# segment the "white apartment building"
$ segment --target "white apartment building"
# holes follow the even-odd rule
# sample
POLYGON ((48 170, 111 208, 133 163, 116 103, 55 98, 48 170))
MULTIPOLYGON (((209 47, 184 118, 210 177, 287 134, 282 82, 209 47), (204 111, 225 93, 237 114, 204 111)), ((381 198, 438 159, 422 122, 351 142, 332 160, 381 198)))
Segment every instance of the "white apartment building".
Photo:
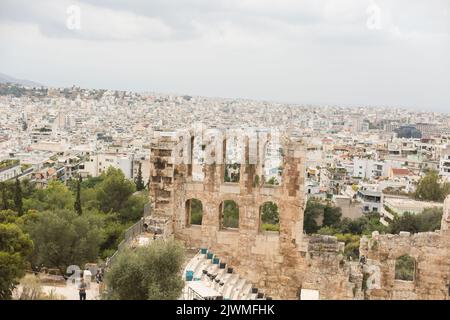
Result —
POLYGON ((30 136, 31 136, 31 140, 33 143, 37 143, 43 140, 48 140, 51 138, 52 134, 52 127, 48 125, 45 125, 41 127, 32 128, 30 136))
POLYGON ((439 168, 439 172, 442 177, 447 177, 445 178, 450 179, 450 144, 449 146, 442 150, 442 155, 440 161, 439 168))
POLYGON ((372 179, 377 177, 381 177, 383 175, 383 171, 384 163, 382 162, 369 159, 360 159, 356 158, 353 162, 353 177, 364 179, 372 179))
POLYGON ((133 176, 133 155, 128 154, 116 153, 99 153, 101 154, 91 155, 88 160, 86 160, 84 164, 84 168, 81 166, 78 172, 85 177, 87 176, 96 177, 100 175, 104 172, 111 166, 117 169, 121 169, 127 179, 131 179, 133 176))
POLYGON ((9 161, 12 163, 4 163, 0 162, 0 181, 4 181, 12 179, 16 177, 22 173, 21 167, 19 161, 13 161, 15 162, 9 161))

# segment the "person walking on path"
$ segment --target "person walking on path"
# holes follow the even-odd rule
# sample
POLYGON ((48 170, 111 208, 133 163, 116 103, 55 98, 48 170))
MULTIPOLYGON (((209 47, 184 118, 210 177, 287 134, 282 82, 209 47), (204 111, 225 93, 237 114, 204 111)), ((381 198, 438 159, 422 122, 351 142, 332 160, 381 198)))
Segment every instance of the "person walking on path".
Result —
POLYGON ((84 281, 84 278, 81 278, 80 282, 78 286, 80 300, 86 300, 86 291, 87 285, 84 281))

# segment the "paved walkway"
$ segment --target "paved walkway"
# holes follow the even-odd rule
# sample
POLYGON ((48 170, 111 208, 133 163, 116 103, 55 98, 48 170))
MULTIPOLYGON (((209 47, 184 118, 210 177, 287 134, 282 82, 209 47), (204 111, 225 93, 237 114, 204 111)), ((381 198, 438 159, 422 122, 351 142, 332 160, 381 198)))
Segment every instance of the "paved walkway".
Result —
MULTIPOLYGON (((66 300, 79 300, 79 294, 76 285, 60 286, 43 285, 42 288, 45 292, 49 293, 53 290, 58 295, 64 296, 66 300)), ((99 293, 99 289, 98 284, 94 282, 95 283, 91 283, 90 288, 86 292, 86 300, 100 300, 99 293)))
MULTIPOLYGON (((42 285, 42 290, 48 294, 53 291, 55 295, 62 296, 66 300, 79 300, 79 294, 76 285, 46 285, 42 285)), ((86 292, 86 300, 99 300, 100 298, 99 292, 99 288, 98 284, 94 282, 86 292)), ((20 284, 17 288, 17 290, 21 291, 21 287, 20 284)))

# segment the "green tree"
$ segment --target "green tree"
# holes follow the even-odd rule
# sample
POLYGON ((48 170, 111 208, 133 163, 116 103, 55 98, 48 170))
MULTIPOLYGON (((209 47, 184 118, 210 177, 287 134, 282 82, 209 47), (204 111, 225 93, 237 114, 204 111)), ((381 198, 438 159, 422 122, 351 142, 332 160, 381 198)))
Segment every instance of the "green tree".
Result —
POLYGON ((106 173, 104 173, 103 181, 99 183, 96 187, 97 193, 97 200, 99 201, 100 209, 101 210, 106 213, 111 211, 114 212, 120 212, 124 208, 127 201, 130 196, 136 191, 133 183, 126 179, 122 171, 113 167, 109 167, 106 173))
POLYGON ((184 283, 180 274, 184 259, 184 251, 182 246, 174 241, 154 241, 148 246, 140 247, 133 251, 129 249, 119 253, 117 259, 106 274, 105 281, 108 289, 105 299, 118 300, 173 300, 180 297, 184 283))
POLYGON ((7 210, 0 210, 0 223, 16 223, 17 219, 18 221, 18 217, 17 213, 9 209, 7 210))
POLYGON ((268 185, 279 185, 279 184, 278 180, 274 177, 271 177, 267 182, 268 185))
POLYGON ((396 259, 395 266, 395 279, 397 279, 407 281, 413 281, 414 279, 415 267, 415 259, 408 255, 403 255, 396 259))
POLYGON ((332 236, 338 234, 339 232, 340 231, 336 228, 329 226, 322 226, 317 232, 317 234, 322 235, 328 235, 332 236))
POLYGON ((304 231, 308 234, 312 234, 320 231, 321 234, 326 234, 330 235, 341 234, 369 235, 374 231, 379 231, 380 233, 384 233, 389 229, 380 223, 380 215, 377 213, 368 213, 363 216, 353 220, 349 218, 342 218, 341 208, 335 207, 328 203, 325 204, 318 200, 310 199, 307 203, 304 215, 304 231), (317 219, 322 216, 324 221, 320 227, 317 223, 317 219))
POLYGON ((145 204, 148 203, 148 195, 136 194, 130 196, 125 202, 122 209, 119 211, 118 216, 123 222, 137 221, 142 217, 145 204))
POLYGON ((74 209, 77 214, 80 215, 82 214, 81 195, 81 186, 82 178, 80 175, 79 178, 77 182, 76 191, 76 199, 74 205, 74 209))
POLYGON ((83 205, 84 210, 99 210, 100 208, 100 204, 98 200, 97 199, 97 191, 93 188, 83 188, 83 183, 81 184, 80 197, 80 201, 83 205))
POLYGON ((222 202, 222 226, 226 228, 238 228, 239 226, 239 208, 237 204, 232 200, 226 200, 222 202))
POLYGON ((82 189, 90 188, 94 188, 95 187, 103 181, 105 177, 105 175, 101 175, 97 177, 90 177, 86 179, 83 180, 81 185, 82 189))
POLYGON ((279 212, 278 207, 275 203, 271 202, 265 202, 261 207, 261 228, 262 230, 271 231, 279 231, 279 212))
POLYGON ((341 208, 332 206, 327 204, 324 209, 323 216, 323 220, 322 225, 325 226, 336 226, 339 224, 342 215, 341 208))
POLYGON ((407 231, 413 233, 433 231, 440 229, 442 216, 443 211, 442 208, 427 208, 420 214, 414 214, 407 212, 401 216, 395 218, 392 222, 389 227, 389 232, 395 234, 399 233, 401 231, 407 231))
POLYGON ((106 219, 103 229, 104 236, 103 240, 100 245, 100 256, 103 260, 113 255, 117 248, 121 240, 123 239, 124 233, 128 227, 128 225, 119 222, 112 219, 106 219))
POLYGON ((38 189, 33 192, 31 197, 24 200, 24 206, 26 210, 32 210, 43 211, 48 210, 73 209, 74 205, 74 197, 72 193, 62 182, 56 181, 50 181, 46 189, 38 189))
POLYGON ((200 200, 196 199, 192 199, 189 201, 190 209, 190 224, 195 225, 200 225, 202 224, 203 210, 202 202, 200 200))
POLYGON ((439 182, 439 174, 435 171, 430 171, 420 180, 415 193, 415 197, 420 200, 431 201, 443 201, 444 197, 443 191, 439 182))
POLYGON ((356 259, 359 258, 360 237, 359 235, 347 234, 341 234, 339 233, 334 235, 337 237, 338 242, 345 242, 344 253, 348 258, 356 259))
POLYGON ((138 172, 135 180, 136 190, 139 191, 143 190, 145 187, 145 186, 142 175, 142 165, 139 161, 138 172))
POLYGON ((312 234, 317 232, 320 228, 318 224, 317 223, 317 219, 323 215, 324 207, 325 206, 318 201, 311 199, 307 201, 306 207, 304 213, 304 231, 308 234, 312 234))
POLYGON ((35 245, 35 249, 32 258, 32 264, 39 265, 43 264, 48 267, 54 267, 59 269, 61 273, 65 274, 66 268, 70 265, 77 265, 81 266, 85 263, 94 261, 98 258, 100 244, 103 241, 102 222, 97 216, 86 214, 79 216, 73 211, 62 210, 40 212, 36 220, 25 223, 24 228, 29 234, 35 245))
POLYGON ((28 178, 25 178, 21 180, 22 195, 24 199, 27 198, 31 197, 32 195, 35 191, 35 183, 33 182, 28 178))
POLYGON ((22 191, 20 182, 18 178, 16 178, 15 182, 14 197, 14 201, 15 209, 18 213, 20 217, 23 213, 22 191))
POLYGON ((2 204, 1 209, 4 210, 8 210, 9 206, 8 199, 8 186, 6 182, 0 182, 0 186, 2 199, 2 204))
POLYGON ((4 300, 11 299, 12 293, 20 278, 24 276, 27 264, 26 259, 33 249, 33 244, 28 235, 23 232, 16 224, 10 223, 0 223, 0 300, 4 300))

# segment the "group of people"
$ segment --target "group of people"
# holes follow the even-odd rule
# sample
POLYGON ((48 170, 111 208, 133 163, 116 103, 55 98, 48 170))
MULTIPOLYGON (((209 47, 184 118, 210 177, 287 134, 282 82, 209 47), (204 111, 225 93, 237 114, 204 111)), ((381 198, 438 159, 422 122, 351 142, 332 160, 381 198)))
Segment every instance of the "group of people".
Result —
MULTIPOLYGON (((145 223, 143 225, 144 232, 147 233, 148 231, 148 225, 149 224, 145 223)), ((153 236, 153 240, 156 240, 157 238, 157 233, 158 232, 154 231, 153 236)))

